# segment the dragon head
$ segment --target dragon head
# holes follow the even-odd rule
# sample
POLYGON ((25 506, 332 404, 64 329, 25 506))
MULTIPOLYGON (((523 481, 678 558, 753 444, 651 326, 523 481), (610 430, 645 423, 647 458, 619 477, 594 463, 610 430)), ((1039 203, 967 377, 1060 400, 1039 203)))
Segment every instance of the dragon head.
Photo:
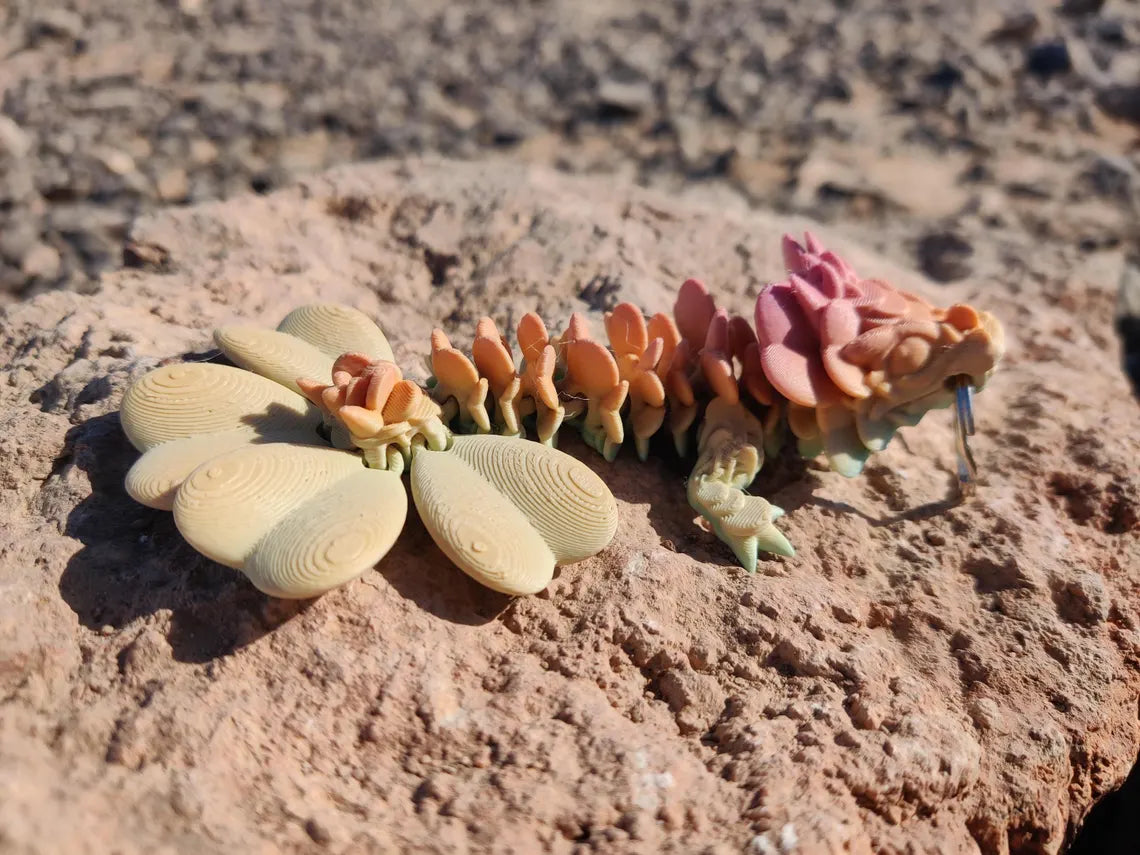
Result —
POLYGON ((860 279, 849 265, 808 234, 803 245, 786 235, 783 248, 789 279, 766 287, 757 300, 755 317, 763 369, 772 386, 789 401, 789 421, 806 453, 825 451, 835 469, 849 475, 859 472, 868 453, 883 449, 899 426, 915 424, 928 410, 956 404, 959 429, 959 474, 965 484, 973 479, 973 463, 964 437, 973 432, 971 392, 986 385, 1004 351, 1004 334, 996 318, 962 303, 939 309, 921 298, 876 279, 860 279))

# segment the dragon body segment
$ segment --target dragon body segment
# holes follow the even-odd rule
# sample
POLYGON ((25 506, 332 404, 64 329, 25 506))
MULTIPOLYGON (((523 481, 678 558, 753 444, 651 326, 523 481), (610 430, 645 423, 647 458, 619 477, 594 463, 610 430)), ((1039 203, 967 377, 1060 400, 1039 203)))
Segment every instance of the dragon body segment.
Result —
POLYGON ((805 458, 825 454, 832 468, 846 476, 858 475, 870 453, 884 449, 900 426, 916 424, 926 411, 960 401, 959 386, 984 387, 1003 352, 1002 328, 992 316, 961 304, 942 309, 878 279, 861 279, 850 266, 808 234, 803 245, 787 235, 782 246, 789 278, 766 287, 757 298, 753 323, 720 309, 704 283, 690 278, 681 287, 671 316, 660 313, 647 320, 636 306, 624 302, 604 316, 608 348, 592 338, 586 318, 573 314, 562 336, 551 338, 541 317, 528 313, 517 326, 522 357, 516 369, 509 346, 488 317, 479 322, 470 360, 452 346, 441 330, 433 332, 429 390, 456 430, 496 430, 510 436, 525 436, 524 417, 536 414, 539 441, 554 444, 560 424, 577 426, 586 443, 612 461, 629 435, 641 460, 647 459, 650 438, 667 424, 679 454, 686 455, 696 423, 696 461, 687 485, 688 500, 751 573, 761 550, 791 556, 793 548, 772 523, 784 512, 746 491, 768 456, 779 450, 786 426, 805 458), (463 411, 494 415, 464 418, 463 411))

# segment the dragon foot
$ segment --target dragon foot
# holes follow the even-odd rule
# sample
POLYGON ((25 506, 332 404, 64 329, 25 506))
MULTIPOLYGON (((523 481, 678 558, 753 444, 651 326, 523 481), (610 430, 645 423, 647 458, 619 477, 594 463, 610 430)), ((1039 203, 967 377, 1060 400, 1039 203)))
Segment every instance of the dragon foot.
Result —
POLYGON ((737 558, 749 573, 755 573, 759 552, 763 551, 790 557, 794 555, 794 549, 789 541, 774 525, 774 521, 785 514, 783 510, 760 497, 746 494, 739 488, 703 476, 690 479, 688 489, 689 503, 707 522, 715 534, 732 549, 737 558))
POLYGON ((774 521, 783 515, 783 510, 761 498, 744 492, 762 466, 764 457, 765 426, 738 401, 732 403, 719 395, 708 405, 698 439, 698 459, 687 485, 688 502, 704 519, 715 534, 731 548, 742 565, 751 573, 755 572, 759 551, 789 556, 795 555, 792 545, 774 525, 774 521))

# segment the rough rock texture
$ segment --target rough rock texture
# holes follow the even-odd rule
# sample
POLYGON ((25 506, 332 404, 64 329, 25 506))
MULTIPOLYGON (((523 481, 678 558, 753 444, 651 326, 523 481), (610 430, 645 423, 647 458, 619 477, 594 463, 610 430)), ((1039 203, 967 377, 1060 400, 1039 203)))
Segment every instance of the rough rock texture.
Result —
POLYGON ((955 504, 950 416, 936 413, 873 459, 864 477, 849 482, 813 463, 777 460, 753 487, 784 507, 797 558, 765 560, 754 578, 737 568, 728 550, 692 524, 680 467, 666 455, 639 465, 628 452, 610 466, 569 437, 563 444, 605 476, 620 501, 621 527, 608 550, 561 572, 545 594, 513 602, 479 587, 446 562, 415 517, 377 571, 311 604, 271 602, 233 572, 198 557, 180 539, 169 516, 132 504, 120 483, 134 457, 114 412, 128 380, 165 359, 212 359, 211 326, 239 318, 274 325, 293 305, 319 297, 352 303, 380 319, 402 364, 421 378, 430 327, 444 323, 465 344, 483 312, 508 326, 535 306, 559 329, 571 310, 597 312, 621 298, 661 311, 686 275, 701 274, 727 306, 746 311, 762 284, 778 276, 782 218, 515 166, 398 163, 340 169, 279 193, 157 214, 140 222, 131 238, 132 267, 106 277, 97 296, 54 291, 0 313, 0 457, 0 848, 13 852, 417 851, 450 852, 1057 853, 1098 798, 1124 780, 1140 745, 1140 487, 1137 418, 1112 329, 1121 254, 1107 251, 1076 259, 1039 246, 977 255, 972 284, 935 285, 885 257, 853 248, 853 234, 820 229, 866 275, 880 275, 941 303, 968 299, 1000 316, 1011 340, 1004 368, 978 400, 977 454, 985 479, 976 499, 955 504))

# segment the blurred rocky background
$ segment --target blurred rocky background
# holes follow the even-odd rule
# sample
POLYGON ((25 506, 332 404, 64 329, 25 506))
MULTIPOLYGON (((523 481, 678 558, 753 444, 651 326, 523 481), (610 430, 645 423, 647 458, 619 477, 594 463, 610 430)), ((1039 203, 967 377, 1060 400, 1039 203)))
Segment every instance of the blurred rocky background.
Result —
POLYGON ((544 2, 409 0, 97 0, 4 0, 0 16, 0 290, 15 297, 54 287, 89 288, 99 272, 122 263, 122 240, 132 217, 149 208, 266 191, 302 174, 342 161, 432 152, 471 158, 495 151, 576 171, 611 171, 672 190, 697 182, 723 182, 761 206, 881 223, 886 234, 904 236, 914 261, 937 280, 970 277, 974 255, 1021 236, 1087 253, 1116 248, 1125 259, 1137 253, 1140 145, 1140 4, 1131 0, 1090 0, 928 3, 869 0, 727 2, 555 0, 544 2))

